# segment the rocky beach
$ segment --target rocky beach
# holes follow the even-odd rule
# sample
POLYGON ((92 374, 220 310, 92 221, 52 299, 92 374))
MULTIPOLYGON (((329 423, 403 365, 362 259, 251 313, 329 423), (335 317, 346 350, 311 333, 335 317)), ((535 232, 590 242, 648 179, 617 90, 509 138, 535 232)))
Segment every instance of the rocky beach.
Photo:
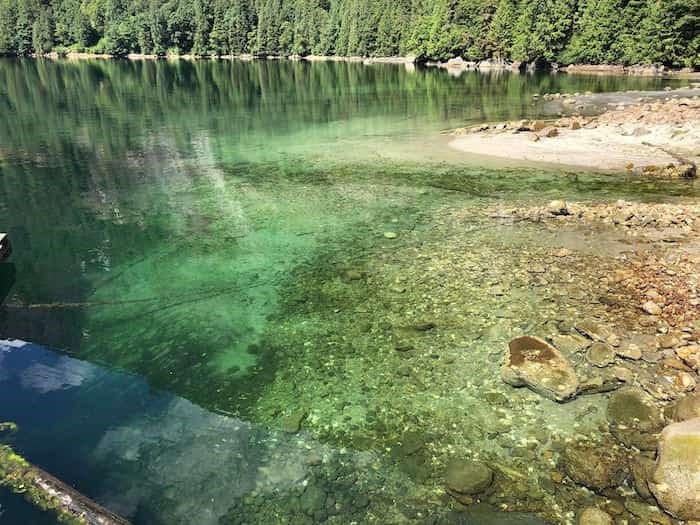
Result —
POLYGON ((674 91, 610 95, 599 97, 592 94, 542 94, 546 111, 558 117, 547 120, 490 123, 454 130, 450 146, 462 152, 493 156, 516 161, 528 161, 604 170, 625 170, 641 175, 672 177, 695 177, 694 166, 700 158, 700 89, 687 88, 674 91))

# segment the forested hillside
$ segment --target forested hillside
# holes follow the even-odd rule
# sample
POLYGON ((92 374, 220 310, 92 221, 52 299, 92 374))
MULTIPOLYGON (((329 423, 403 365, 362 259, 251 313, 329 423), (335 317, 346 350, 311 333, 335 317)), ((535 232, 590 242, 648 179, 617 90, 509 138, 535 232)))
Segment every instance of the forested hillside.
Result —
POLYGON ((419 58, 442 59, 458 56, 474 61, 488 58, 563 63, 587 63, 662 64, 679 67, 700 66, 700 0, 0 0, 0 52, 12 54, 72 50, 120 55, 132 52, 160 54, 171 53, 206 55, 222 55, 248 53, 282 55, 348 55, 371 56, 413 55, 419 58))

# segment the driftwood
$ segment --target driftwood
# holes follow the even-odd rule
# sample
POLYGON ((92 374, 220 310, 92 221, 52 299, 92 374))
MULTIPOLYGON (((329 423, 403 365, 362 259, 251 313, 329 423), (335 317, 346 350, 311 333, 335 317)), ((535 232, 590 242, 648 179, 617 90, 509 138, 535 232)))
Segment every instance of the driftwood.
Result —
POLYGON ((0 447, 0 485, 5 486, 14 492, 23 496, 31 503, 42 510, 53 511, 57 516, 60 522, 71 525, 129 525, 128 521, 109 511, 75 489, 42 469, 30 463, 20 456, 13 452, 9 446, 4 445, 0 447))

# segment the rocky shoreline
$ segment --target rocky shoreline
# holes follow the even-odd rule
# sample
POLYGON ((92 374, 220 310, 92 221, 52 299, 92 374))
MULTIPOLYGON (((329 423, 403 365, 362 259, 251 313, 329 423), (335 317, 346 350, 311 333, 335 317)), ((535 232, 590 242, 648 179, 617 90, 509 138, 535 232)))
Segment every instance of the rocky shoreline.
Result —
POLYGON ((633 102, 609 102, 608 109, 595 116, 594 94, 546 94, 538 96, 559 119, 492 123, 454 130, 450 146, 462 152, 498 157, 515 161, 528 161, 618 171, 671 178, 694 178, 697 173, 696 165, 700 159, 700 89, 685 88, 677 92, 669 91, 642 95, 633 102))
MULTIPOLYGON (((628 509, 645 523, 676 523, 673 517, 690 523, 700 520, 700 395, 697 389, 700 360, 700 299, 697 294, 696 264, 699 260, 696 244, 689 253, 672 249, 663 254, 644 249, 629 259, 629 267, 604 278, 608 288, 603 302, 613 308, 636 308, 638 332, 621 333, 595 324, 575 325, 573 330, 578 346, 568 358, 553 345, 569 346, 560 334, 550 337, 551 344, 540 340, 526 341, 525 350, 519 347, 518 362, 514 363, 513 345, 505 360, 503 380, 512 385, 510 376, 519 375, 521 384, 558 401, 565 401, 577 395, 616 390, 608 401, 607 414, 609 436, 604 446, 573 443, 565 448, 560 467, 571 480, 603 495, 630 480, 637 494, 648 502, 642 515, 628 509), (585 373, 592 390, 577 381, 574 362, 590 367, 585 373), (607 378, 590 381, 590 370, 609 371, 607 378), (565 391, 547 393, 553 383, 565 391), (562 369, 570 370, 563 377, 562 369), (585 361, 575 354, 585 355, 585 361)), ((648 236, 650 242, 695 244, 700 234, 700 207, 694 204, 680 206, 674 205, 631 203, 622 201, 611 204, 568 204, 562 201, 554 201, 543 207, 521 209, 495 210, 492 216, 497 219, 515 218, 555 226, 574 223, 592 227, 619 227, 631 236, 648 236)), ((597 508, 597 517, 591 518, 583 511, 579 524, 613 523, 613 515, 603 515, 597 508)))
MULTIPOLYGON (((288 297, 290 317, 280 317, 273 341, 288 350, 279 376, 259 404, 259 421, 290 432, 309 433, 335 445, 379 454, 410 479, 403 497, 390 504, 382 491, 365 484, 368 497, 360 522, 379 523, 391 514, 409 523, 463 523, 486 508, 510 514, 474 521, 479 523, 512 517, 514 523, 560 524, 641 523, 674 524, 696 522, 697 464, 681 459, 697 434, 692 420, 700 415, 698 363, 700 339, 700 281, 695 270, 700 259, 700 207, 688 200, 658 203, 631 200, 603 202, 565 201, 463 207, 456 198, 410 227, 397 220, 392 228, 377 230, 378 247, 360 256, 327 260, 322 271, 294 275, 288 297)), ((388 468, 376 469, 391 480, 388 468)), ((358 472, 357 486, 362 486, 364 475, 358 472)))
MULTIPOLYGON (((325 55, 267 55, 237 54, 214 56, 205 56, 189 54, 172 54, 162 55, 142 53, 130 53, 122 57, 117 57, 107 54, 71 51, 66 53, 53 51, 39 55, 31 55, 36 58, 62 59, 75 60, 125 58, 131 60, 158 60, 162 59, 175 60, 240 60, 247 61, 259 59, 278 60, 302 60, 312 62, 324 61, 339 62, 360 62, 367 65, 376 64, 412 64, 421 63, 429 67, 436 67, 454 71, 476 70, 487 71, 498 70, 516 72, 524 71, 531 72, 536 69, 534 64, 527 64, 517 61, 505 61, 490 59, 472 61, 457 57, 445 61, 421 60, 414 56, 347 56, 325 55)), ((700 79, 700 73, 691 69, 670 69, 664 66, 650 65, 625 66, 619 65, 583 65, 574 64, 550 69, 556 73, 609 75, 618 76, 656 76, 693 79, 700 79)))

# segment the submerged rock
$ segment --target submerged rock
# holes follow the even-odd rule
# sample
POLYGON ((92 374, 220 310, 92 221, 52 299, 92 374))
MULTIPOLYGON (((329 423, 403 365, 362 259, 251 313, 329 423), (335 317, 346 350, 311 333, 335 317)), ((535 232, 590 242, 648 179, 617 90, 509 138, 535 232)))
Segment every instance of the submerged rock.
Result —
POLYGON ((605 367, 613 363, 614 363, 616 354, 610 345, 600 342, 596 342, 589 348, 586 357, 587 361, 591 364, 597 367, 605 367))
POLYGON ((700 345, 691 345, 680 348, 676 348, 675 352, 679 359, 689 367, 696 370, 700 369, 700 345))
POLYGON ((645 499, 649 499, 653 497, 648 484, 652 477, 655 467, 655 461, 645 456, 640 455, 630 461, 630 470, 635 489, 640 496, 645 499))
POLYGON ((624 456, 614 449, 608 446, 597 445, 585 442, 577 442, 569 445, 564 449, 560 462, 560 468, 575 482, 595 490, 601 490, 611 487, 618 487, 626 479, 626 462, 624 456))
POLYGON ((471 505, 463 512, 456 514, 448 522, 438 521, 434 522, 439 525, 543 525, 547 525, 544 521, 532 514, 517 512, 503 512, 490 505, 483 503, 479 503, 471 505))
POLYGON ((656 340, 654 336, 645 334, 635 334, 623 342, 616 350, 617 355, 626 359, 637 360, 642 359, 643 352, 650 352, 656 349, 656 340))
POLYGON ((650 315, 656 316, 661 315, 662 311, 661 307, 653 301, 646 301, 642 306, 642 310, 643 310, 650 315))
POLYGON ((627 387, 614 393, 609 400, 607 411, 607 418, 612 433, 619 441, 628 446, 633 446, 642 450, 652 450, 656 448, 657 433, 662 430, 664 422, 660 409, 655 405, 651 396, 639 388, 635 387, 627 387))
POLYGON ((458 459, 453 459, 448 463, 445 476, 447 486, 450 490, 460 494, 475 495, 485 492, 491 485, 493 481, 493 472, 487 465, 482 462, 458 459))
POLYGON ((297 410, 281 418, 280 423, 280 429, 288 433, 296 433, 300 431, 303 422, 307 416, 307 412, 303 410, 297 410))
POLYGON ((696 521, 700 519, 700 418, 695 418, 690 420, 669 425, 663 431, 659 440, 657 465, 650 486, 652 492, 660 504, 666 511, 680 519, 696 521))
POLYGON ((587 507, 580 513, 578 521, 578 525, 613 525, 613 518, 606 512, 595 507, 587 507))
POLYGON ((672 415, 673 420, 677 422, 684 421, 700 417, 700 392, 696 392, 685 397, 678 401, 673 408, 672 415))
POLYGON ((541 395, 549 399, 560 402, 568 400, 576 394, 579 384, 575 371, 567 359, 556 348, 539 338, 528 336, 523 336, 512 340, 509 344, 504 364, 501 369, 501 377, 507 383, 516 387, 526 386, 541 395))

